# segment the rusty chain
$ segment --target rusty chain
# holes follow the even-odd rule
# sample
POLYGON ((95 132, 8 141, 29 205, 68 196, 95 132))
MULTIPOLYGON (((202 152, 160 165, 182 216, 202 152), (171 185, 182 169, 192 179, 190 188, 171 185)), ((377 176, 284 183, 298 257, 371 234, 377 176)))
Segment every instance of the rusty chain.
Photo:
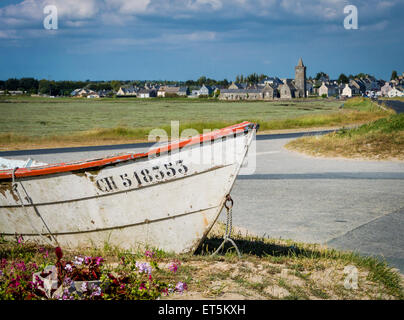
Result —
POLYGON ((217 254, 224 246, 226 242, 230 242, 233 245, 237 252, 239 258, 241 258, 242 257, 240 252, 235 242, 231 239, 232 227, 232 210, 234 203, 233 199, 231 198, 230 194, 228 194, 224 203, 224 207, 226 208, 226 229, 222 244, 218 247, 218 248, 212 255, 212 256, 217 254), (231 204, 227 205, 228 201, 231 204))

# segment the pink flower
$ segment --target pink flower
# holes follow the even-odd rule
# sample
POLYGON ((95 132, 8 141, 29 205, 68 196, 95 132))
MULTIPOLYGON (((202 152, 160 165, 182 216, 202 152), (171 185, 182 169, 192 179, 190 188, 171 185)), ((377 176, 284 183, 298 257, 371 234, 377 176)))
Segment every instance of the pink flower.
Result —
POLYGON ((136 262, 136 267, 140 273, 146 273, 150 275, 152 272, 152 268, 150 264, 146 262, 144 263, 142 263, 136 262))
POLYGON ((26 266, 24 262, 22 260, 20 263, 16 263, 15 265, 17 269, 22 271, 26 271, 26 266))
POLYGON ((87 283, 88 282, 83 282, 81 286, 81 290, 84 292, 86 292, 88 290, 87 283))
POLYGON ((20 244, 24 243, 23 242, 23 238, 20 234, 17 239, 17 243, 20 244))
POLYGON ((72 262, 76 265, 81 265, 83 262, 84 260, 85 259, 79 256, 75 256, 75 260, 72 262))
POLYGON ((145 256, 149 258, 153 258, 155 254, 154 252, 148 250, 146 251, 145 252, 145 256))
POLYGON ((35 279, 35 280, 34 284, 38 286, 38 287, 42 287, 43 289, 44 285, 44 283, 36 274, 35 279))
POLYGON ((187 284, 183 282, 178 282, 175 288, 177 292, 181 293, 185 292, 183 291, 189 289, 187 288, 187 284))
POLYGON ((178 270, 178 266, 177 264, 173 262, 168 268, 168 269, 174 273, 178 270))
POLYGON ((63 256, 63 252, 61 248, 60 247, 56 247, 55 249, 55 253, 57 257, 58 261, 60 261, 61 260, 63 256))

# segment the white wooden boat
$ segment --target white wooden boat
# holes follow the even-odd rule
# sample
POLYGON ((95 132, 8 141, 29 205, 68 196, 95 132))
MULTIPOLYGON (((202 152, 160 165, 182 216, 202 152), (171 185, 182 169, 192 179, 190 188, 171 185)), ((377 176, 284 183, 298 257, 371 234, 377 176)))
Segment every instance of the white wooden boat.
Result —
POLYGON ((125 249, 156 248, 178 253, 194 251, 210 230, 216 221, 223 207, 226 196, 230 192, 257 129, 257 125, 249 122, 245 122, 188 139, 170 143, 145 153, 123 155, 100 159, 0 171, 0 233, 6 238, 22 235, 24 239, 33 240, 39 243, 50 242, 66 248, 91 247, 102 247, 105 243, 125 249))

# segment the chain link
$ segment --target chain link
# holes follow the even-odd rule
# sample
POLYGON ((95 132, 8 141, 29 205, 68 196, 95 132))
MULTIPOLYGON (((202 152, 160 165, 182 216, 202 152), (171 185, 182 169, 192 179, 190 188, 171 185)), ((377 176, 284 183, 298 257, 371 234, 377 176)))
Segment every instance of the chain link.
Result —
POLYGON ((240 252, 235 242, 231 239, 232 227, 232 210, 234 202, 229 194, 228 196, 227 194, 226 199, 224 205, 226 209, 226 228, 225 233, 222 244, 218 247, 218 248, 212 255, 212 256, 217 254, 224 246, 226 242, 230 242, 235 248, 240 259, 242 257, 240 252), (227 205, 228 202, 230 202, 230 205, 227 205))

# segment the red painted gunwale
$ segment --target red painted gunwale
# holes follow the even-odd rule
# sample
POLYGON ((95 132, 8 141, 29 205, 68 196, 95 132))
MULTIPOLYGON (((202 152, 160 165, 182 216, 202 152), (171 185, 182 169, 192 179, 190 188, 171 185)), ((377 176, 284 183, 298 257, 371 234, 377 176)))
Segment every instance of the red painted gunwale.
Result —
MULTIPOLYGON (((38 176, 60 173, 105 166, 110 164, 114 164, 128 160, 146 157, 155 154, 176 150, 185 146, 189 146, 231 135, 237 132, 241 132, 250 127, 255 127, 255 124, 247 121, 241 123, 204 134, 199 135, 199 139, 194 137, 175 143, 171 143, 165 146, 153 149, 146 153, 138 153, 106 158, 92 161, 85 161, 73 163, 61 163, 32 168, 18 168, 15 173, 15 178, 38 176)), ((6 170, 0 170, 0 179, 8 179, 12 178, 13 169, 6 170)))

